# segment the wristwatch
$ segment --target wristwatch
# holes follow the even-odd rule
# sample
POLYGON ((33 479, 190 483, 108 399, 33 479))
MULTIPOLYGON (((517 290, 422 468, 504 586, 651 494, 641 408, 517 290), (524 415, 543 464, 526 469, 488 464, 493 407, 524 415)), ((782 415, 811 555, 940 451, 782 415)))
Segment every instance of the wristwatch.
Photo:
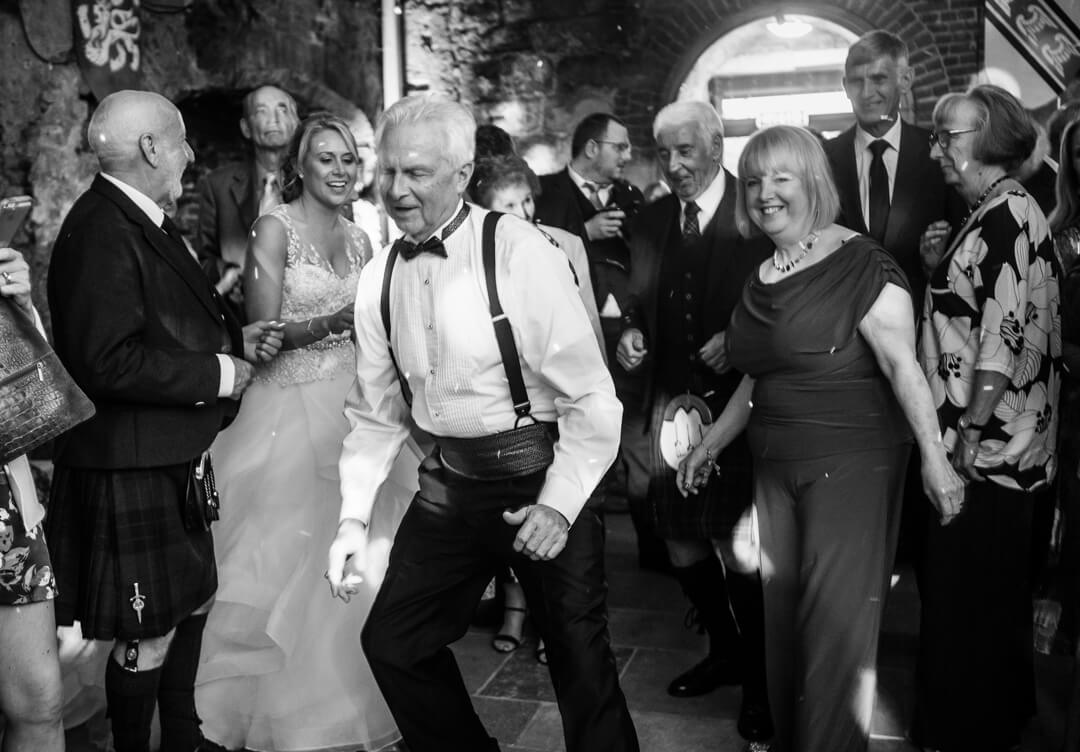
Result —
POLYGON ((981 431, 985 429, 985 424, 978 424, 974 422, 970 415, 964 413, 958 420, 957 426, 960 431, 963 431, 971 429, 981 431))

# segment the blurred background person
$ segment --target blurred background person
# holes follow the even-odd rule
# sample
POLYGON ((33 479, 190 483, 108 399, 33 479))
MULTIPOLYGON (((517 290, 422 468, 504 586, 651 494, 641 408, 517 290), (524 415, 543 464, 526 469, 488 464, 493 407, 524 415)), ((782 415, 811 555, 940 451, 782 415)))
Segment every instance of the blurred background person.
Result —
POLYGON ((740 157, 736 221, 743 235, 762 232, 775 244, 774 254, 753 272, 727 329, 727 356, 733 368, 747 374, 722 414, 681 467, 678 480, 688 492, 703 485, 720 450, 746 427, 754 463, 755 508, 759 522, 761 571, 764 587, 768 699, 776 727, 773 749, 782 752, 864 752, 868 747, 874 700, 878 638, 891 573, 912 432, 922 458, 923 486, 945 521, 952 518, 960 507, 963 488, 942 447, 930 391, 915 358, 914 316, 905 273, 879 243, 834 222, 841 206, 820 141, 805 129, 777 125, 754 133, 740 157))
MULTIPOLYGON (((4 752, 63 752, 65 745, 62 717, 63 691, 60 671, 53 600, 56 595, 56 586, 42 524, 46 511, 38 499, 28 458, 21 455, 0 467, 0 713, 7 723, 1 732, 4 752)), ((44 337, 41 321, 31 302, 29 268, 19 251, 0 247, 0 294, 16 315, 24 315, 33 320, 44 337)))
MULTIPOLYGON (((230 502, 222 511, 215 546, 220 569, 220 589, 207 625, 205 659, 199 667, 196 698, 208 739, 230 749, 249 748, 276 752, 323 749, 382 749, 400 738, 359 646, 359 634, 382 573, 368 572, 350 607, 333 600, 324 585, 325 553, 335 530, 340 498, 337 458, 348 427, 342 411, 354 375, 355 349, 350 337, 357 281, 373 250, 363 232, 339 214, 355 185, 359 159, 353 137, 344 121, 322 112, 305 120, 295 136, 287 166, 289 203, 277 206, 254 224, 246 267, 245 302, 250 317, 280 322, 283 339, 280 355, 261 367, 236 421, 214 445, 220 491, 230 502)), ((413 491, 394 483, 415 485, 415 472, 395 475, 379 497, 373 535, 387 545, 413 491)))
POLYGON ((1036 708, 1033 666, 1031 560, 1033 514, 1056 471, 1061 346, 1059 278, 1047 221, 1037 203, 1012 176, 1034 150, 1038 134, 1020 101, 999 87, 981 84, 965 94, 947 94, 934 106, 931 156, 938 161, 945 181, 956 188, 971 209, 930 280, 922 322, 920 358, 931 387, 943 438, 954 466, 967 483, 964 510, 953 525, 929 528, 923 581, 914 739, 939 751, 1017 749, 1024 726, 1036 708))
POLYGON ((243 115, 239 123, 242 135, 252 146, 250 160, 223 165, 207 174, 198 187, 199 204, 196 249, 210 278, 218 287, 242 323, 247 321, 243 301, 242 280, 249 234, 254 221, 282 201, 284 185, 282 170, 298 121, 297 107, 292 95, 275 86, 267 85, 254 88, 243 100, 243 115))
POLYGON ((644 377, 628 373, 614 356, 624 325, 623 317, 630 303, 629 286, 632 270, 628 243, 635 217, 644 200, 640 190, 625 180, 622 172, 633 156, 627 126, 613 114, 600 112, 585 116, 575 128, 571 140, 571 160, 564 170, 540 177, 540 191, 536 199, 536 220, 543 225, 561 228, 582 238, 589 258, 591 277, 605 342, 604 352, 624 412, 619 456, 600 489, 606 494, 605 507, 613 510, 624 497, 634 525, 641 568, 668 573, 671 567, 666 548, 654 529, 648 504, 650 442, 645 427, 647 419, 640 407, 644 399, 644 377))

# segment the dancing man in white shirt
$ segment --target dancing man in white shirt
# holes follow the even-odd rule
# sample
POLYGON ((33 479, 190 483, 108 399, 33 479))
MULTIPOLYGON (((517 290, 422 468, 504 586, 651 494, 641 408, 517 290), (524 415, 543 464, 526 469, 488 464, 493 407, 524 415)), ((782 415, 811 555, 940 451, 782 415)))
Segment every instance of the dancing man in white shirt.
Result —
POLYGON ((345 408, 351 427, 340 461, 343 500, 338 534, 329 552, 329 579, 336 596, 349 596, 348 556, 363 562, 372 502, 408 432, 409 418, 436 438, 436 447, 420 466, 420 488, 396 535, 387 572, 361 637, 373 672, 411 752, 442 750, 496 751, 500 748, 476 716, 449 645, 464 635, 477 602, 499 564, 513 563, 545 641, 569 752, 636 752, 639 743, 618 681, 607 625, 602 523, 584 503, 617 454, 621 408, 564 256, 533 227, 511 215, 499 218, 494 238, 495 286, 506 316, 491 312, 481 244, 486 211, 461 200, 472 172, 475 120, 462 105, 435 98, 412 95, 386 110, 377 126, 378 184, 386 209, 406 236, 370 263, 362 272, 356 304, 357 382, 345 408), (494 329, 508 319, 512 341, 499 343, 494 329), (526 394, 511 397, 517 372, 526 394), (504 434, 519 425, 539 428, 504 434))

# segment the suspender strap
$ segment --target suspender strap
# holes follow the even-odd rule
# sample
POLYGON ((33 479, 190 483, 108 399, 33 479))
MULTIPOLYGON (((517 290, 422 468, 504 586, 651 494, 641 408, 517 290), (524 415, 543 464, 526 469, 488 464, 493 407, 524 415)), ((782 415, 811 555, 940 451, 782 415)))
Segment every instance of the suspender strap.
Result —
POLYGON ((510 389, 515 413, 519 419, 530 415, 531 405, 524 383, 517 350, 514 342, 511 324, 500 305, 496 282, 495 233, 497 224, 502 214, 491 211, 484 219, 482 239, 482 255, 489 300, 489 306, 496 338, 510 389))
MULTIPOLYGON (((495 254, 495 230, 501 213, 491 212, 485 217, 482 236, 482 257, 489 300, 489 307, 496 338, 514 405, 514 410, 518 418, 531 417, 531 404, 524 383, 518 354, 509 320, 502 309, 497 290, 495 254)), ((408 406, 412 406, 412 394, 407 381, 399 366, 391 343, 390 288, 394 265, 399 253, 392 247, 387 257, 381 293, 380 310, 387 339, 388 350, 400 383, 403 396, 408 406)))
POLYGON ((398 255, 398 249, 392 246, 387 258, 381 292, 380 309, 386 335, 388 350, 401 387, 402 395, 407 405, 411 408, 412 402, 412 394, 407 380, 401 371, 394 353, 390 334, 391 330, 390 307, 390 288, 394 265, 398 255))

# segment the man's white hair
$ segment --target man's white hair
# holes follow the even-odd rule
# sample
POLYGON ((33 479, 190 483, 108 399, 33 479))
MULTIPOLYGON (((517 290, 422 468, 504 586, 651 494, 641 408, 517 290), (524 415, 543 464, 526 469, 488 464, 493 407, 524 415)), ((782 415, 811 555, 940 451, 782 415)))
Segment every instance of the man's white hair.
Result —
POLYGON ((404 98, 396 102, 379 117, 375 132, 376 154, 381 153, 384 135, 387 129, 403 125, 424 123, 428 125, 433 135, 442 134, 446 141, 446 157, 455 169, 474 161, 476 123, 472 113, 459 103, 435 94, 416 94, 404 98))
POLYGON ((653 122, 653 138, 657 139, 661 131, 669 128, 690 125, 696 128, 704 144, 712 144, 717 135, 721 140, 724 136, 724 126, 719 114, 711 104, 699 101, 679 101, 667 105, 658 112, 653 122))

